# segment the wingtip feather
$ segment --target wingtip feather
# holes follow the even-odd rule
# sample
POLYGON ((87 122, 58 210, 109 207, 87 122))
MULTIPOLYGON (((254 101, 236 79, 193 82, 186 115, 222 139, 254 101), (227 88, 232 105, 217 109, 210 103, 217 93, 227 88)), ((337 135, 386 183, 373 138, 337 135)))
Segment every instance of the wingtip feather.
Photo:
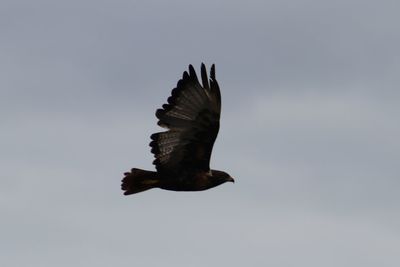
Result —
POLYGON ((189 74, 191 79, 196 83, 198 83, 198 79, 194 68, 190 63, 189 68, 189 74))
POLYGON ((212 80, 216 80, 215 75, 215 64, 212 64, 210 72, 210 77, 212 80))
POLYGON ((208 89, 210 88, 208 81, 206 68, 204 63, 202 63, 201 66, 201 76, 202 80, 203 88, 208 89))

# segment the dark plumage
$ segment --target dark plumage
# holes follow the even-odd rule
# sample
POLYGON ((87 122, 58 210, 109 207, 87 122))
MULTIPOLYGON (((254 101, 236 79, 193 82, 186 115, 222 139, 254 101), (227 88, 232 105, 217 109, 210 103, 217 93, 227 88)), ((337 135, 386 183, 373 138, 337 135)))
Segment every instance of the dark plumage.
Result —
POLYGON ((202 86, 199 82, 193 66, 189 64, 189 73, 185 71, 167 101, 162 107, 156 111, 156 116, 159 120, 158 125, 169 130, 151 135, 151 151, 155 157, 154 163, 157 171, 148 171, 135 168, 124 174, 121 187, 126 196, 153 188, 158 188, 176 191, 201 191, 217 186, 227 181, 234 182, 233 178, 225 172, 210 169, 209 164, 213 146, 218 133, 221 108, 221 99, 220 90, 215 77, 215 66, 211 65, 210 78, 208 80, 205 64, 201 65, 201 74, 202 86))

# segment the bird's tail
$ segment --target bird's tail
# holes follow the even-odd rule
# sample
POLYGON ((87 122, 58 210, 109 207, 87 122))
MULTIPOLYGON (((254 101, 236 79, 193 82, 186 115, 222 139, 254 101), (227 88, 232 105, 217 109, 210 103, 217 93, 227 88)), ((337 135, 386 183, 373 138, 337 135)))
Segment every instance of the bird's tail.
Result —
POLYGON ((122 180, 121 190, 125 191, 123 195, 128 195, 137 193, 153 188, 158 187, 159 181, 158 176, 156 172, 134 168, 129 172, 124 173, 124 177, 122 180))

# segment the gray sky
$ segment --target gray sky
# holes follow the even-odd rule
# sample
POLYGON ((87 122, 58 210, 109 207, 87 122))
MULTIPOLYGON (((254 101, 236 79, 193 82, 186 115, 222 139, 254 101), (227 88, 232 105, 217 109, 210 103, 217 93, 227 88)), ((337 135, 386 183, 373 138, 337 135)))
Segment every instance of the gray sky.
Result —
POLYGON ((5 1, 0 2, 0 160, 1 164, 0 195, 0 265, 9 267, 168 266, 175 267, 210 266, 387 267, 400 266, 400 163, 400 106, 400 58, 399 1, 313 1, 309 0, 239 1, 130 1, 126 0, 102 1, 5 1), (198 71, 201 63, 215 64, 223 98, 221 129, 213 152, 212 167, 228 171, 236 180, 235 184, 226 184, 201 193, 182 193, 154 190, 128 197, 121 196, 120 185, 121 174, 133 167, 152 169, 152 155, 148 146, 150 134, 159 130, 154 113, 166 100, 184 70, 192 63, 198 71))

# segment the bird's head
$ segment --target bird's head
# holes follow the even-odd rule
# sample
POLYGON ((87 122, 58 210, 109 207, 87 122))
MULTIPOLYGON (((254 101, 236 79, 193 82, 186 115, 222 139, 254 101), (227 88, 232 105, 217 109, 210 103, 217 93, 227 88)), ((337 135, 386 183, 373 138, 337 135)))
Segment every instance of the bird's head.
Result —
POLYGON ((216 170, 212 170, 211 172, 213 179, 217 180, 220 184, 227 182, 235 182, 233 178, 227 173, 223 171, 216 170))

